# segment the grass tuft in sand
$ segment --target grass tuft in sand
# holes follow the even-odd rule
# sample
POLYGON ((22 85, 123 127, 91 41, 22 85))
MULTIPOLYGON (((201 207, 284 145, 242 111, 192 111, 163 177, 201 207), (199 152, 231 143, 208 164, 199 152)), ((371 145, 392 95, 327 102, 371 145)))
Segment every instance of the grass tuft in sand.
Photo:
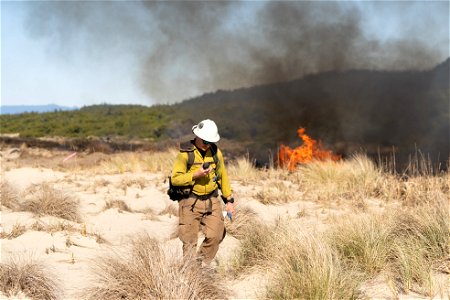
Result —
POLYGON ((227 234, 229 234, 236 238, 241 240, 246 238, 251 232, 253 227, 257 226, 259 222, 257 213, 251 208, 247 206, 242 205, 237 202, 235 205, 236 212, 233 215, 233 220, 231 221, 227 218, 225 219, 225 223, 227 234))
POLYGON ((25 211, 29 211, 39 216, 47 215, 57 217, 76 222, 80 221, 79 205, 79 201, 63 191, 55 189, 48 183, 44 183, 40 185, 35 185, 31 187, 26 191, 27 197, 21 205, 21 210, 25 211))
POLYGON ((48 300, 59 299, 59 290, 56 283, 52 278, 54 278, 41 263, 33 261, 25 261, 22 259, 17 258, 4 263, 0 263, 0 291, 5 295, 9 297, 14 297, 22 294, 33 299, 43 299, 48 300))
POLYGON ((279 235, 278 239, 282 241, 283 246, 273 257, 270 262, 273 268, 274 275, 267 289, 266 297, 270 299, 356 299, 358 295, 358 288, 362 281, 360 273, 348 268, 340 259, 335 249, 319 237, 296 230, 295 234, 289 234, 283 233, 279 235))
POLYGON ((185 262, 165 252, 157 241, 143 234, 132 240, 130 250, 101 257, 95 261, 93 272, 96 278, 92 282, 96 284, 86 290, 83 297, 87 299, 206 299, 220 299, 227 298, 227 291, 216 272, 208 268, 200 268, 195 260, 189 260, 185 262))
POLYGON ((16 211, 20 209, 19 195, 16 189, 7 181, 2 180, 1 182, 0 191, 0 199, 1 201, 0 206, 4 206, 14 211, 16 211))

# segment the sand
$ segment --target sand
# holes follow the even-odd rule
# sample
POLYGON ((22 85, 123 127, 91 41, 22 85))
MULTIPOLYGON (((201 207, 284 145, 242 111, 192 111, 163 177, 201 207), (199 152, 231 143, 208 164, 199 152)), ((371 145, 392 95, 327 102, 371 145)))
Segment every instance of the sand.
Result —
MULTIPOLYGON (((181 256, 181 243, 178 238, 173 238, 178 220, 176 216, 166 212, 168 207, 178 204, 171 201, 166 194, 165 173, 131 172, 116 174, 96 174, 89 171, 77 171, 28 166, 16 166, 7 162, 20 157, 15 157, 3 162, 7 164, 2 167, 2 180, 8 181, 22 196, 30 186, 46 183, 78 199, 82 218, 79 222, 72 222, 59 218, 47 216, 38 217, 29 212, 15 212, 3 206, 1 214, 1 232, 10 233, 14 226, 21 225, 26 227, 26 231, 18 237, 0 239, 1 246, 0 259, 3 263, 13 257, 28 258, 43 262, 60 286, 62 299, 77 299, 77 294, 91 283, 93 279, 90 268, 95 258, 121 247, 134 235, 144 232, 153 237, 169 248, 177 255, 181 256), (106 203, 122 201, 128 206, 130 212, 114 206, 105 210, 106 203), (38 231, 38 226, 60 228, 53 231, 38 231)), ((299 223, 304 228, 312 230, 321 230, 326 224, 327 219, 347 214, 347 209, 331 208, 300 198, 285 204, 275 205, 265 205, 256 200, 254 191, 259 189, 258 183, 251 185, 242 185, 236 181, 232 181, 236 199, 256 212, 259 218, 265 222, 274 224, 278 219, 287 218, 299 223), (305 212, 303 217, 299 218, 299 212, 305 212)), ((224 283, 232 290, 231 299, 254 299, 264 294, 267 278, 266 274, 253 272, 224 283)), ((223 242, 217 255, 217 262, 222 265, 231 260, 239 245, 239 241, 229 234, 223 242)), ((366 289, 372 293, 374 299, 393 299, 393 295, 385 284, 375 280, 366 289)), ((24 295, 19 294, 9 299, 25 299, 24 295)), ((405 295, 405 299, 420 297, 416 295, 405 295)), ((379 207, 374 203, 373 208, 379 207)), ((64 154, 57 158, 62 159, 64 154)))

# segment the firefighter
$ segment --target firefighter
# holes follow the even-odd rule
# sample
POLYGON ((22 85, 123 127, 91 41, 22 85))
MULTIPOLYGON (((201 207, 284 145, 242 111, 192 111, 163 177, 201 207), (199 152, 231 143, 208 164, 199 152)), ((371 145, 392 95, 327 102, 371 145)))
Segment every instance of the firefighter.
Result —
POLYGON ((218 194, 220 189, 222 199, 226 206, 228 214, 232 214, 234 210, 234 200, 230 183, 226 170, 222 153, 215 144, 220 138, 217 127, 214 121, 206 119, 193 126, 192 131, 195 136, 193 140, 180 145, 180 151, 175 160, 172 171, 172 185, 177 186, 191 186, 191 191, 188 198, 179 200, 179 237, 183 244, 183 254, 185 258, 194 256, 197 260, 208 266, 214 258, 225 235, 224 216, 222 212, 222 204, 218 194), (198 233, 201 227, 205 237, 197 252, 198 233), (188 161, 191 155, 191 162, 188 161))

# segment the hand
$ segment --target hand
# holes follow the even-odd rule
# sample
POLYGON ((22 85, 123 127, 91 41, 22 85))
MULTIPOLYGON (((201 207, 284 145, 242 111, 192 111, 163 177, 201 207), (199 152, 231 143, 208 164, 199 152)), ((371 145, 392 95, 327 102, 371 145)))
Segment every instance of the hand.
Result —
POLYGON ((234 213, 235 211, 234 204, 229 202, 226 204, 226 209, 227 213, 234 213))
POLYGON ((201 168, 196 171, 193 175, 193 179, 195 179, 207 176, 212 170, 212 169, 211 165, 208 169, 205 169, 201 168))
POLYGON ((234 208, 234 204, 230 202, 229 201, 226 205, 226 213, 231 223, 232 221, 233 223, 233 214, 235 210, 234 208))

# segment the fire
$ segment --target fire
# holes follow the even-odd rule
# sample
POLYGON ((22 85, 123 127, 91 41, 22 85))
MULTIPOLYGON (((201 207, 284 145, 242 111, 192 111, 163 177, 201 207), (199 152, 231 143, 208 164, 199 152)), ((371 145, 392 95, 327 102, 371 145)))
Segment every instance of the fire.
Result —
POLYGON ((305 128, 299 128, 297 131, 299 137, 302 139, 303 143, 302 145, 294 149, 284 145, 281 145, 278 155, 278 165, 286 168, 290 170, 294 170, 298 163, 307 163, 316 160, 324 161, 327 160, 337 161, 341 159, 340 155, 333 154, 333 152, 329 150, 324 150, 320 141, 316 141, 309 136, 305 134, 305 128))

